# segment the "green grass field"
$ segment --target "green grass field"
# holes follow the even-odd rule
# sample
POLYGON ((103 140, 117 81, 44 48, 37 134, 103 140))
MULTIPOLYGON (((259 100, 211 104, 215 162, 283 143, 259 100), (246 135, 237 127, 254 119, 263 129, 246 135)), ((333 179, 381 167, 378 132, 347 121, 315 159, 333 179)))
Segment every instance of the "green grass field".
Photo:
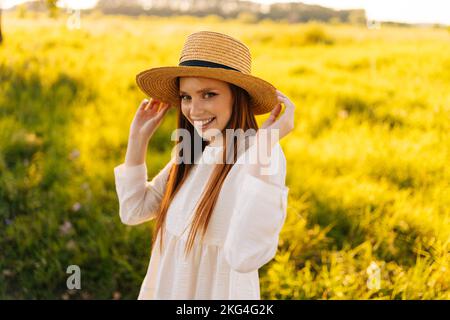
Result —
MULTIPOLYGON (((279 250, 275 259, 260 269, 262 299, 449 299, 450 179, 450 31, 443 28, 414 28, 381 26, 379 30, 358 26, 313 23, 294 25, 264 21, 258 24, 222 20, 218 18, 136 18, 93 15, 83 16, 81 30, 67 30, 64 18, 22 17, 10 13, 3 16, 5 42, 0 48, 0 298, 105 299, 135 299, 148 264, 152 223, 130 228, 120 223, 112 168, 124 161, 130 122, 139 103, 144 97, 135 84, 135 73, 154 66, 176 65, 186 35, 201 30, 225 32, 240 39, 250 47, 253 58, 252 73, 271 82, 296 104, 296 129, 281 141, 288 161, 287 185, 290 189, 288 216, 280 238, 279 250), (82 269, 81 290, 66 290, 66 268, 74 263, 82 269), (380 282, 374 281, 367 269, 375 264, 380 268, 380 282)), ((151 141, 147 159, 149 179, 169 160, 172 143, 170 135, 175 126, 175 110, 171 110, 151 141)), ((257 119, 262 123, 266 116, 257 119)))

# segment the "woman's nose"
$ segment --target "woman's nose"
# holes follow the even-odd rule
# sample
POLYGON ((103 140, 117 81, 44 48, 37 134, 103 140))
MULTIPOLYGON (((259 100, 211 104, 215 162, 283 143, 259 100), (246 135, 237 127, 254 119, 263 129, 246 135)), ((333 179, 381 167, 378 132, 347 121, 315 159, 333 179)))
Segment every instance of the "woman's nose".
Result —
POLYGON ((191 114, 194 114, 201 113, 202 108, 201 105, 201 101, 197 101, 193 99, 191 103, 191 114))

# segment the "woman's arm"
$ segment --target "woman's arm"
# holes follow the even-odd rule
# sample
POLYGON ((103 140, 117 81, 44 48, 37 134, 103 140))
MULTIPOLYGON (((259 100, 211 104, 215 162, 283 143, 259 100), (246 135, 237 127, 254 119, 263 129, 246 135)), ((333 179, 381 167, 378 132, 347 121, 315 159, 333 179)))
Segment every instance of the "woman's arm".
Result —
POLYGON ((239 194, 230 223, 224 246, 224 255, 231 268, 239 272, 245 273, 258 269, 271 260, 275 255, 277 250, 280 232, 286 218, 287 210, 287 200, 289 188, 285 186, 286 166, 286 160, 280 145, 278 143, 272 150, 270 174, 261 174, 260 170, 255 170, 256 166, 244 164, 242 168, 242 182, 240 187, 239 194))
POLYGON ((156 214, 163 197, 166 187, 167 180, 173 163, 173 157, 165 166, 151 181, 147 181, 147 168, 145 162, 139 165, 129 166, 125 163, 120 164, 114 168, 116 190, 119 202, 119 213, 122 223, 129 225, 136 225, 150 220, 156 217, 156 214))
POLYGON ((290 99, 277 89, 277 97, 280 103, 275 106, 270 115, 258 131, 251 146, 238 161, 244 161, 242 179, 238 199, 230 223, 224 246, 225 257, 231 267, 238 272, 249 272, 258 269, 268 262, 275 256, 278 245, 279 234, 286 218, 287 210, 287 201, 289 188, 285 186, 286 168, 286 159, 278 141, 292 131, 294 127, 294 116, 295 106, 290 99), (281 103, 285 103, 286 108, 281 115, 281 103), (267 161, 270 165, 266 167, 267 161))
POLYGON ((170 105, 153 99, 150 101, 144 99, 138 108, 131 124, 125 162, 115 167, 114 170, 116 189, 119 201, 119 212, 121 220, 124 224, 135 225, 147 221, 155 217, 156 213, 165 191, 166 184, 172 165, 172 160, 149 182, 147 180, 147 168, 145 162, 146 151, 151 137, 160 124, 164 116, 169 109, 170 105))

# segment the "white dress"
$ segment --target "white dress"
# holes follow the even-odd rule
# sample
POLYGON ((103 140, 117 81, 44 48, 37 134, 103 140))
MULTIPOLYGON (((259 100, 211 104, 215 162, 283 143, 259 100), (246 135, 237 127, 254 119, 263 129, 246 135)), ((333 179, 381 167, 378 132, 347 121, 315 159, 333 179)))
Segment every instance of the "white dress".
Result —
MULTIPOLYGON (((270 183, 254 176, 246 172, 242 154, 229 172, 223 184, 203 241, 200 244, 201 230, 197 233, 192 250, 185 260, 184 251, 189 231, 188 227, 198 200, 214 166, 215 161, 220 161, 223 147, 206 147, 198 164, 195 164, 187 179, 169 206, 166 218, 162 254, 159 249, 160 233, 151 254, 148 269, 137 299, 260 299, 260 290, 258 269, 271 260, 276 254, 280 231, 286 219, 288 188, 285 184, 286 168, 286 160, 279 142, 272 150, 270 183)), ((169 170, 174 157, 166 165, 151 181, 147 181, 147 165, 127 166, 123 163, 114 168, 115 181, 119 204, 119 212, 122 223, 129 225, 136 225, 153 219, 164 192, 169 170)))

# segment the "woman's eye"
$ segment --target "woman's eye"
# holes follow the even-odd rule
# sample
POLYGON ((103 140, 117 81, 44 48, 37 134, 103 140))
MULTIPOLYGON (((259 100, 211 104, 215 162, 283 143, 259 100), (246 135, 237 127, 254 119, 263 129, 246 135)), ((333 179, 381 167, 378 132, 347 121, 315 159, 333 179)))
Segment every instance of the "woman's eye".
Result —
POLYGON ((207 93, 206 94, 206 95, 211 94, 213 96, 217 95, 215 94, 217 93, 209 92, 207 93))
MULTIPOLYGON (((205 96, 208 95, 214 96, 218 94, 211 92, 207 92, 205 95, 205 96)), ((181 100, 183 100, 184 97, 190 97, 187 95, 180 95, 181 100)))

